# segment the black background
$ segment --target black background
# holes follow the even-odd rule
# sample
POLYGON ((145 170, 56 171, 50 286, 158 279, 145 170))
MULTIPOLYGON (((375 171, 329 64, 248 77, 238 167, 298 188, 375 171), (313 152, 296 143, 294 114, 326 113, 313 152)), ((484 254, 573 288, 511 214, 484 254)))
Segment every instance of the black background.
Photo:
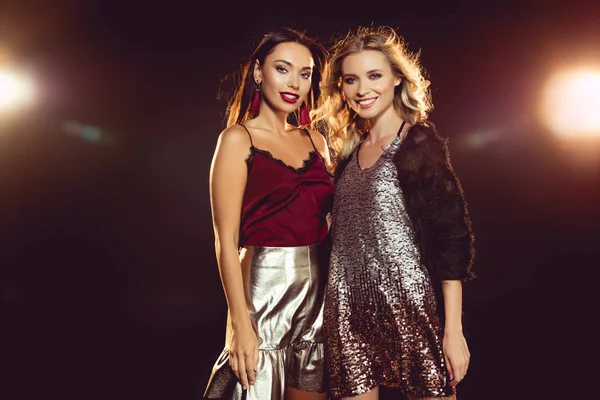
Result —
MULTIPOLYGON (((208 189, 209 165, 218 134, 223 127, 225 102, 240 64, 267 30, 285 25, 301 29, 330 45, 337 34, 359 25, 391 25, 405 38, 411 51, 421 50, 421 59, 431 78, 435 109, 431 116, 442 134, 450 138, 454 164, 465 189, 477 239, 476 280, 465 287, 465 327, 472 355, 470 372, 459 388, 459 399, 573 398, 578 393, 595 394, 594 377, 586 366, 594 361, 596 339, 592 329, 593 273, 599 260, 600 143, 559 140, 544 126, 538 112, 544 85, 555 70, 583 63, 600 63, 600 11, 595 2, 487 2, 480 1, 327 3, 323 2, 249 2, 242 4, 189 1, 155 2, 66 0, 42 2, 6 0, 0 6, 0 58, 30 72, 39 87, 37 103, 19 112, 0 114, 0 267, 1 311, 0 398, 9 400, 45 397, 83 399, 194 399, 204 388, 213 363, 223 344, 226 307, 215 261, 208 189), (74 121, 101 130, 68 134, 74 121)), ((387 391, 385 399, 399 394, 387 391)))

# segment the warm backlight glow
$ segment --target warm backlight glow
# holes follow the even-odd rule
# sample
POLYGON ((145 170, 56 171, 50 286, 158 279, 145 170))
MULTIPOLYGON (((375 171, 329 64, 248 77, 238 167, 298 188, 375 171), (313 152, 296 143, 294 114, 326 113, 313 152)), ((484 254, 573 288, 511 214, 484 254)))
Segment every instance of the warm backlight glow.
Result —
POLYGON ((0 71, 0 111, 29 102, 33 96, 33 90, 31 82, 24 78, 8 72, 0 71))
POLYGON ((545 121, 550 129, 560 136, 577 138, 586 137, 600 137, 600 71, 582 70, 558 73, 549 83, 545 95, 543 112, 545 121))

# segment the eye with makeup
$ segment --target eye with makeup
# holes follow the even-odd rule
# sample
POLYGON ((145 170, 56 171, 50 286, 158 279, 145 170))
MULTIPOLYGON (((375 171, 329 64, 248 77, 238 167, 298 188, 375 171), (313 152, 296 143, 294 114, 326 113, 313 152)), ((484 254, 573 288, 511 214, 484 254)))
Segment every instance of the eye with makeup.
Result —
POLYGON ((281 73, 286 73, 288 72, 286 68, 282 66, 279 65, 275 67, 276 70, 281 73))
POLYGON ((350 85, 356 82, 357 79, 354 77, 348 77, 344 78, 344 84, 346 84, 350 85))
POLYGON ((375 80, 381 78, 382 76, 382 74, 380 73, 373 73, 369 75, 369 79, 371 80, 375 80))
POLYGON ((299 75, 304 79, 308 79, 307 80, 311 78, 311 73, 308 72, 304 72, 299 75))

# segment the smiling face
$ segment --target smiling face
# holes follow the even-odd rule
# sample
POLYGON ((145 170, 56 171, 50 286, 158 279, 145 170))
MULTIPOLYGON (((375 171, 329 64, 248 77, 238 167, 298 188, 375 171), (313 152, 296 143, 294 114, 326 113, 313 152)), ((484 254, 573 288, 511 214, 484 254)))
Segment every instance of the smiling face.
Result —
POLYGON ((348 103, 358 114, 363 119, 377 118, 387 112, 394 112, 393 104, 395 93, 395 87, 400 84, 401 79, 393 74, 390 64, 381 52, 374 50, 366 50, 348 55, 341 63, 342 81, 342 91, 348 103))
MULTIPOLYGON (((255 63, 254 74, 255 81, 261 83, 261 89, 262 97, 267 104, 275 110, 290 113, 298 109, 306 98, 310 90, 314 61, 308 48, 303 45, 293 42, 285 42, 279 44, 267 55, 263 64, 255 63)), ((265 106, 264 101, 261 106, 265 106)))

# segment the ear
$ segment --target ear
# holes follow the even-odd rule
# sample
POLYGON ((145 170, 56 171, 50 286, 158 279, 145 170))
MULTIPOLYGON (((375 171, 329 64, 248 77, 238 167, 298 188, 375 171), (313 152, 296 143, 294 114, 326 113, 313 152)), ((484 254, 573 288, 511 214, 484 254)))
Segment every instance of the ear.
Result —
POLYGON ((395 77, 395 82, 394 86, 397 86, 395 87, 399 86, 402 81, 402 78, 400 77, 395 77))
POLYGON ((261 69, 258 59, 256 59, 253 68, 253 75, 255 83, 261 84, 260 83, 262 82, 261 69))

